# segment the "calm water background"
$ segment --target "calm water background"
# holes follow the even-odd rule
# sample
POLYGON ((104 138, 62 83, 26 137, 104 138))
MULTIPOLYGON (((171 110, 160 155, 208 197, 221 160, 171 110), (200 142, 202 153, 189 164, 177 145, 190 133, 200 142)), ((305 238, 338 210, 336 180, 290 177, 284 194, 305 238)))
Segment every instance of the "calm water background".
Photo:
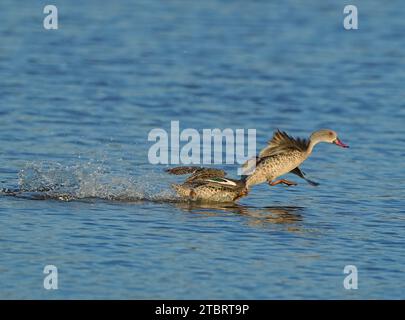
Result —
MULTIPOLYGON (((42 26, 44 1, 30 1, 21 6, 10 0, 2 0, 0 6, 0 179, 2 187, 36 190, 42 186, 64 184, 62 192, 75 195, 80 200, 68 202, 48 199, 41 201, 41 193, 27 193, 21 197, 0 196, 0 298, 237 298, 256 299, 279 298, 400 298, 405 299, 405 170, 404 166, 405 120, 405 2, 355 1, 359 9, 359 31, 345 31, 342 26, 344 1, 231 1, 127 1, 82 1, 79 5, 72 1, 52 1, 59 9, 59 31, 45 31, 42 26), (168 185, 177 180, 162 173, 165 166, 149 165, 147 133, 154 128, 169 129, 171 120, 179 120, 181 128, 256 128, 258 149, 262 147, 277 127, 303 138, 318 128, 327 127, 336 130, 351 149, 344 150, 331 145, 318 145, 312 156, 301 168, 321 186, 313 187, 291 176, 300 185, 290 188, 259 185, 235 207, 200 207, 166 202, 174 197, 168 185), (43 267, 48 264, 57 265, 59 272, 59 291, 43 290, 43 267), (350 263, 359 269, 359 289, 350 291, 343 289, 343 267, 350 263), (112 196, 120 196, 124 201, 109 201, 112 196)), ((235 166, 220 166, 235 174, 235 166)))

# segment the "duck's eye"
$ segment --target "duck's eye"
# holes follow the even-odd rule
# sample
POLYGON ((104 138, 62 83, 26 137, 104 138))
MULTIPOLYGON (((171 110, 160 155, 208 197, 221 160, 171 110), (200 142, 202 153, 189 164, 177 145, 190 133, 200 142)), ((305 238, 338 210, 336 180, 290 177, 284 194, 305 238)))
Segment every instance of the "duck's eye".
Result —
POLYGON ((329 132, 329 136, 333 136, 333 133, 331 132, 329 132))

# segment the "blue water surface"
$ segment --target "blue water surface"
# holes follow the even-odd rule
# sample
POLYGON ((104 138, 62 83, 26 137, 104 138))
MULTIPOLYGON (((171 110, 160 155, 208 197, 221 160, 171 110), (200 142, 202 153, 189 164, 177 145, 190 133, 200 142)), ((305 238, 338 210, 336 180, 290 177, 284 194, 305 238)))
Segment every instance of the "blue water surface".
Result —
MULTIPOLYGON (((354 1, 359 13, 359 29, 348 31, 343 28, 343 9, 348 1, 179 1, 120 0, 114 1, 53 1, 59 12, 59 30, 45 30, 42 25, 44 1, 25 1, 23 5, 10 0, 1 0, 0 7, 0 188, 22 188, 30 191, 18 196, 0 195, 0 299, 87 299, 91 298, 148 299, 346 299, 405 298, 405 89, 405 1, 354 1), (165 165, 151 165, 148 159, 148 133, 155 128, 170 129, 170 121, 180 121, 180 129, 257 129, 257 150, 264 146, 277 127, 295 136, 307 137, 312 131, 325 127, 335 130, 350 149, 320 143, 302 167, 311 179, 321 182, 319 187, 312 187, 295 176, 287 177, 300 183, 294 187, 258 185, 235 206, 199 206, 171 201, 174 196, 169 184, 180 180, 164 173, 165 165), (44 290, 44 265, 55 265, 58 269, 58 290, 44 290), (346 290, 343 285, 345 265, 356 265, 358 272, 358 290, 346 290), (72 202, 55 199, 44 187, 59 184, 59 195, 75 196, 72 202)), ((216 165, 236 175, 236 165, 216 165)))

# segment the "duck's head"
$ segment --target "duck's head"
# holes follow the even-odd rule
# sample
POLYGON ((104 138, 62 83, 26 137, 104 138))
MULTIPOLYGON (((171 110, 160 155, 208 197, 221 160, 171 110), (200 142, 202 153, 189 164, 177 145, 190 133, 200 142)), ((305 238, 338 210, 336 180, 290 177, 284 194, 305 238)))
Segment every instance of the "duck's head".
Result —
POLYGON ((349 146, 343 143, 338 137, 336 132, 332 130, 328 129, 322 129, 313 133, 310 137, 310 141, 314 144, 321 142, 332 143, 343 148, 349 148, 349 146))

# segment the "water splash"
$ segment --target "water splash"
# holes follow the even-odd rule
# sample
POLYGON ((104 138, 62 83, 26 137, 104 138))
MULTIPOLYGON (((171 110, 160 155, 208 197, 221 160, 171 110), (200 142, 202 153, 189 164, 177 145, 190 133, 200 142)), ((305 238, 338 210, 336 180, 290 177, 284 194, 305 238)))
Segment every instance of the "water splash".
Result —
POLYGON ((101 163, 93 162, 82 164, 66 166, 59 163, 40 162, 27 164, 25 168, 20 171, 18 175, 18 189, 12 192, 16 194, 36 198, 50 198, 68 201, 72 200, 94 198, 118 201, 179 201, 179 199, 171 189, 168 184, 168 177, 162 172, 148 171, 148 173, 137 176, 124 176, 112 173, 108 167, 101 163))

